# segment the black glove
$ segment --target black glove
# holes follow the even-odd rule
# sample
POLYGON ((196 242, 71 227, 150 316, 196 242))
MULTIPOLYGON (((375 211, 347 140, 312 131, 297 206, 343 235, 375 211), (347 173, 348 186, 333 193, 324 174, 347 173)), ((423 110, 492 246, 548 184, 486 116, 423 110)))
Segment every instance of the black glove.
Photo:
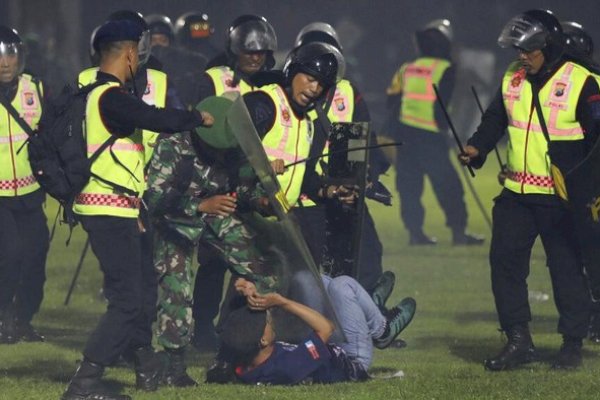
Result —
POLYGON ((374 200, 383 204, 387 206, 392 206, 392 195, 390 191, 379 181, 369 182, 365 191, 365 196, 370 199, 374 200))

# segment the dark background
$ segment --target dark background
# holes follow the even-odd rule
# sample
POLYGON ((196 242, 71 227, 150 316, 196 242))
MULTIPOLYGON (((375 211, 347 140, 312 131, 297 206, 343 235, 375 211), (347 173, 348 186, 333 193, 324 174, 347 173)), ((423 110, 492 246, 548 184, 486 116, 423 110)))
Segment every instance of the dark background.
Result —
MULTIPOLYGON (((338 30, 349 66, 348 75, 365 95, 377 123, 382 116, 385 100, 385 90, 392 75, 401 63, 415 56, 412 40, 412 32, 433 19, 446 18, 452 21, 456 44, 456 59, 464 70, 458 83, 468 89, 473 84, 480 89, 484 102, 496 88, 504 67, 515 55, 514 51, 501 49, 495 43, 504 24, 514 15, 531 8, 550 8, 560 20, 572 20, 581 23, 600 45, 600 0, 548 0, 544 1, 522 0, 423 0, 419 1, 363 0, 107 0, 100 1, 70 0, 0 0, 0 23, 16 28, 23 35, 35 33, 39 36, 39 46, 66 79, 72 79, 77 72, 88 65, 88 49, 91 30, 102 22, 111 11, 128 8, 145 14, 164 13, 174 21, 186 11, 199 11, 208 14, 215 29, 214 44, 221 47, 224 42, 225 32, 230 22, 240 14, 251 13, 266 16, 277 32, 281 58, 292 45, 298 31, 308 23, 316 21, 328 22, 338 30)), ((457 125, 470 129, 471 115, 457 125)))

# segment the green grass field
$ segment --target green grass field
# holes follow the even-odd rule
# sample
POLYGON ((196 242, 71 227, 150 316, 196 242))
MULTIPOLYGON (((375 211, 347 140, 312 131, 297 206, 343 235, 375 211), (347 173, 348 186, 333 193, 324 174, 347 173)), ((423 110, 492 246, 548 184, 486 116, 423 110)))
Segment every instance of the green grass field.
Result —
MULTIPOLYGON (((397 282, 391 302, 399 301, 402 297, 413 296, 418 302, 417 315, 401 337, 409 343, 407 348, 377 351, 372 371, 378 378, 366 383, 288 387, 245 387, 237 385, 222 386, 202 384, 197 388, 182 390, 166 388, 151 394, 135 392, 133 371, 117 368, 109 369, 106 378, 136 399, 372 399, 592 399, 599 397, 600 348, 586 342, 584 349, 584 367, 575 372, 556 372, 549 369, 551 360, 560 345, 560 337, 556 332, 557 315, 552 300, 532 302, 533 321, 531 328, 542 360, 515 371, 498 373, 485 372, 482 365, 483 358, 497 352, 504 342, 499 332, 490 287, 487 255, 490 233, 471 196, 467 194, 470 216, 469 231, 485 234, 487 241, 484 247, 451 247, 450 234, 437 203, 428 186, 425 198, 427 209, 426 233, 439 237, 439 244, 434 247, 411 247, 399 217, 397 196, 393 207, 370 204, 384 247, 384 266, 396 272, 397 282), (382 379, 398 370, 404 371, 404 378, 382 379)), ((47 269, 46 298, 33 324, 48 338, 46 343, 0 346, 0 399, 18 400, 59 398, 75 368, 87 336, 106 306, 98 297, 101 279, 96 260, 89 254, 70 305, 66 308, 62 303, 83 244, 82 228, 77 228, 70 246, 65 248, 66 228, 61 227, 51 246, 47 269)), ((477 174, 474 182, 484 204, 490 211, 493 197, 500 191, 495 179, 494 160, 490 159, 489 166, 477 174)), ((538 243, 533 253, 529 290, 551 293, 543 252, 538 243)), ((190 374, 200 381, 204 380, 205 369, 211 358, 194 353, 190 358, 190 374)), ((49 219, 54 218, 55 204, 48 202, 49 219)), ((392 172, 383 180, 393 189, 392 172)))

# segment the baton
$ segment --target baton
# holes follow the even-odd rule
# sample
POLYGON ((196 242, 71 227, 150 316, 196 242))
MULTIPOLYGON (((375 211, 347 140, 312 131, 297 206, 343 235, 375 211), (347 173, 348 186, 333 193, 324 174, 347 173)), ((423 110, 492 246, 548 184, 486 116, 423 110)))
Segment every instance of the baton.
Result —
MULTIPOLYGON (((483 116, 484 112, 484 110, 482 106, 477 92, 474 86, 471 86, 471 89, 476 101, 478 107, 480 111, 482 116, 483 116)), ((499 163, 500 169, 503 170, 504 168, 502 160, 498 149, 496 145, 494 145, 494 148, 497 159, 499 163)))
POLYGON ((89 236, 86 241, 77 266, 73 277, 67 294, 64 303, 65 307, 69 304, 71 295, 74 290, 75 285, 82 267, 85 257, 89 247, 90 243, 89 236))
POLYGON ((395 142, 393 143, 387 143, 367 146, 355 147, 347 149, 332 151, 316 156, 305 158, 291 163, 284 166, 286 168, 313 160, 325 157, 332 155, 341 153, 345 153, 362 150, 367 150, 384 147, 393 146, 400 146, 404 144, 401 142, 395 142))
MULTIPOLYGON (((438 102, 443 111, 445 117, 461 154, 466 154, 459 138, 454 127, 446 108, 441 97, 438 90, 437 85, 433 84, 433 88, 438 102)), ((476 176, 471 166, 468 163, 466 166, 472 178, 476 176)))

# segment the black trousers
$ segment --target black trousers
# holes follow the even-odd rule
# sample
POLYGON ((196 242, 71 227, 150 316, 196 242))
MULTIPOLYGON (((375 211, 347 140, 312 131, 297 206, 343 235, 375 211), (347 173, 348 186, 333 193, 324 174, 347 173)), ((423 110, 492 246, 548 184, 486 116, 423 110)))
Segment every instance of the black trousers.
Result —
POLYGON ((406 131, 400 136, 405 145, 400 148, 396 158, 396 184, 400 199, 400 208, 401 216, 407 230, 413 234, 421 231, 424 223, 425 211, 421 201, 424 189, 424 179, 426 175, 429 179, 435 195, 446 216, 446 225, 453 230, 464 231, 467 224, 467 212, 464 200, 464 191, 459 176, 450 159, 448 146, 443 134, 417 130, 402 126, 406 131))
POLYGON ((225 274, 228 269, 226 261, 222 259, 212 247, 201 242, 198 251, 198 256, 199 266, 195 280, 192 311, 195 324, 196 331, 212 326, 213 321, 219 313, 222 297, 225 274))
POLYGON ((505 190, 495 200, 493 211, 493 230, 490 255, 492 287, 501 328, 506 329, 513 325, 531 321, 531 314, 528 299, 528 289, 526 280, 529 274, 531 250, 537 237, 540 236, 545 251, 552 284, 555 303, 559 313, 558 332, 564 335, 581 338, 586 337, 589 320, 590 298, 579 257, 569 214, 563 206, 557 202, 553 204, 532 201, 532 195, 521 195, 505 190))
POLYGON ((0 312, 6 309, 14 303, 14 313, 21 322, 29 323, 39 310, 43 297, 43 288, 46 278, 45 270, 46 258, 49 246, 49 233, 44 212, 41 204, 33 206, 21 204, 15 199, 10 199, 15 201, 0 201, 0 312))
POLYGON ((84 229, 88 232, 92 249, 99 261, 104 277, 104 293, 108 301, 107 310, 90 336, 84 350, 84 355, 88 360, 103 365, 108 365, 128 349, 135 349, 152 345, 152 323, 156 318, 157 286, 157 278, 152 264, 142 259, 143 240, 149 240, 140 233, 136 219, 105 216, 87 216, 81 218, 84 229))

